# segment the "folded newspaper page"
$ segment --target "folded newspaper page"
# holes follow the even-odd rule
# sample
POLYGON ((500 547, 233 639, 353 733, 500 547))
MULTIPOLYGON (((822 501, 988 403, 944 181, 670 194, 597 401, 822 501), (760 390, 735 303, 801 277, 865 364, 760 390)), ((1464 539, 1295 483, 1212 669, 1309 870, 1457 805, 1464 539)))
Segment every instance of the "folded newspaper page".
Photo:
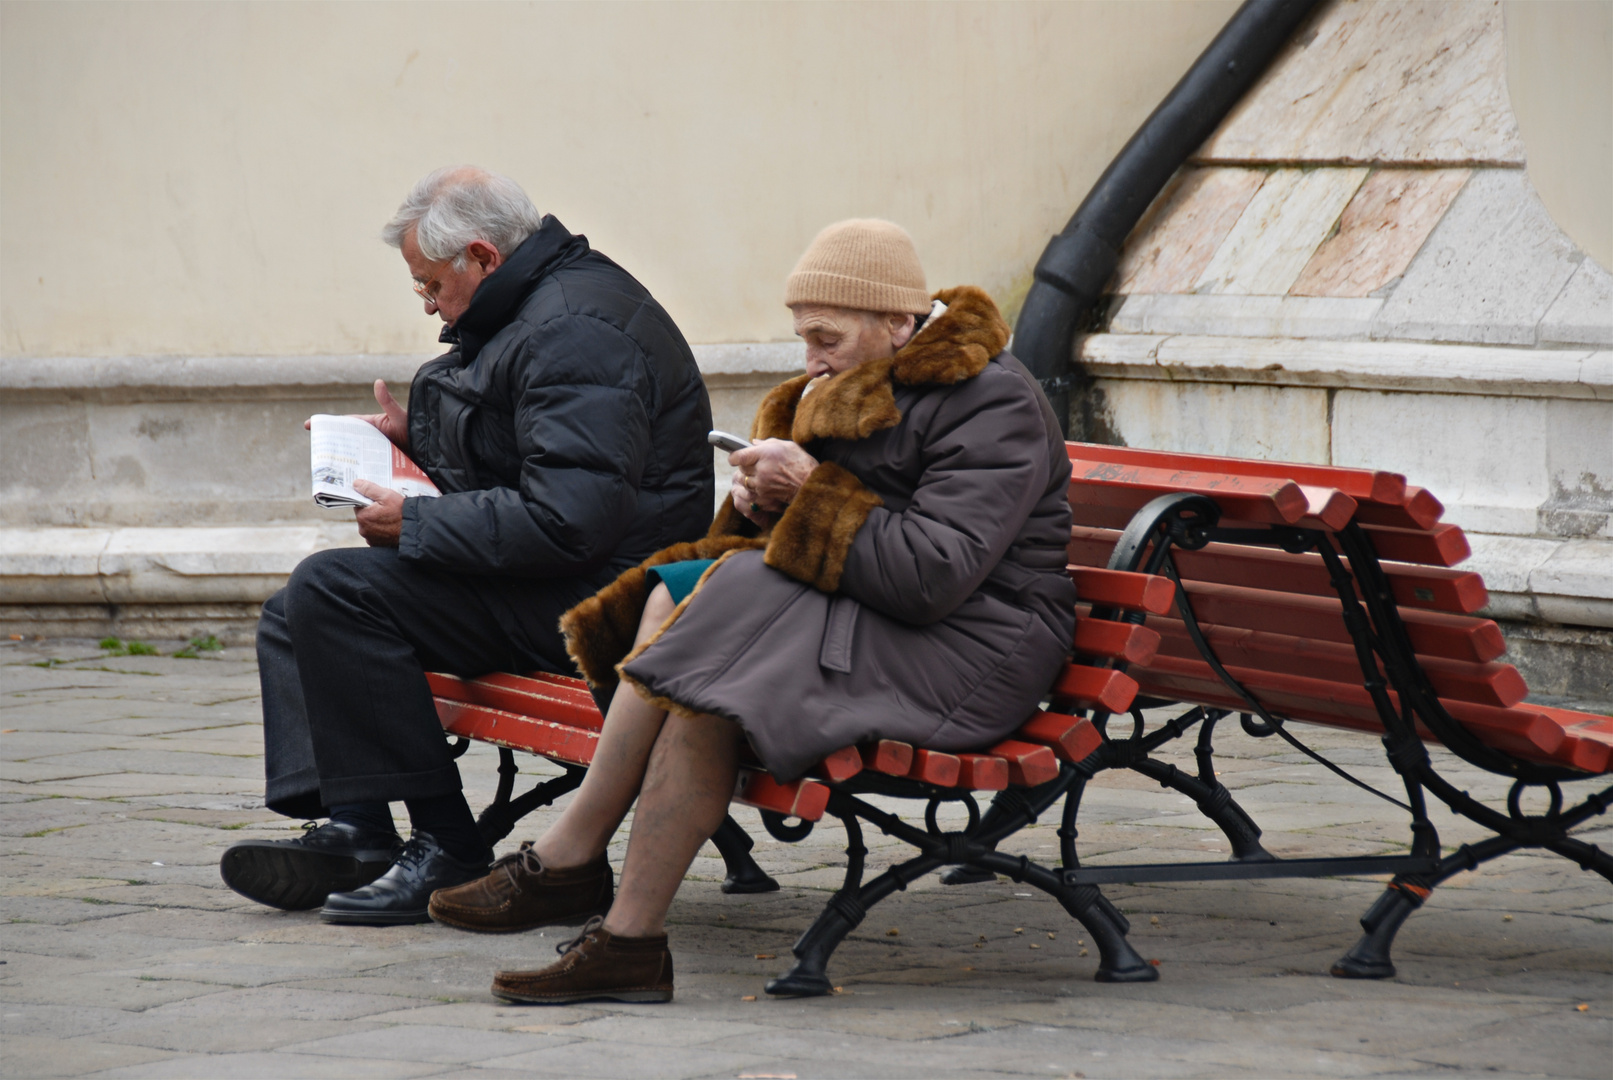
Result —
POLYGON ((423 471, 372 424, 357 417, 325 414, 317 414, 310 420, 312 485, 315 502, 324 507, 358 507, 370 505, 374 501, 354 491, 353 482, 360 479, 397 491, 405 497, 436 497, 441 493, 423 471))

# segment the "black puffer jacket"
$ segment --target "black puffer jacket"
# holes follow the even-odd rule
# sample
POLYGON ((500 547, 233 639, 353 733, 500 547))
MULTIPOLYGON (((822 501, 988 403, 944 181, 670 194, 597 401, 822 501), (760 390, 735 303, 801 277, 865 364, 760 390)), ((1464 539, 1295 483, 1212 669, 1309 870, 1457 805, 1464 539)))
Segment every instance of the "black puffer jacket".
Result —
POLYGON ((690 348, 668 314, 633 277, 550 216, 479 289, 458 322, 442 336, 457 347, 420 368, 413 382, 409 404, 410 454, 444 493, 440 498, 406 499, 399 548, 402 558, 455 572, 533 577, 613 574, 671 543, 700 537, 712 518, 713 456, 705 437, 712 424, 709 400, 690 348))

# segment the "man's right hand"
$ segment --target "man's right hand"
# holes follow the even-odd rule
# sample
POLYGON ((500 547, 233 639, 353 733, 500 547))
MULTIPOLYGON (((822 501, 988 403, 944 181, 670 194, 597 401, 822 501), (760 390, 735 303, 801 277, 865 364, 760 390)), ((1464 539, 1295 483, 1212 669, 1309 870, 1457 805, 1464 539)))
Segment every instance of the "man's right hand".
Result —
MULTIPOLYGON (((390 393, 384 380, 378 379, 374 385, 374 395, 383 412, 375 414, 352 414, 376 427, 398 448, 407 454, 410 446, 407 411, 390 393)), ((310 429, 311 421, 305 419, 304 430, 310 429)))

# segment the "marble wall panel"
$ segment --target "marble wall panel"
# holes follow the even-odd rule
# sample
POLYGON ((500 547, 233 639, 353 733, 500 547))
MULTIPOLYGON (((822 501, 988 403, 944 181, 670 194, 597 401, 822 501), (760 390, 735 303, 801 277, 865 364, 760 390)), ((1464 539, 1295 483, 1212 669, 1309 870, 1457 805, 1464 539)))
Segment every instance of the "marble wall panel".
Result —
POLYGON ((1201 276, 1194 291, 1248 295, 1285 295, 1334 225, 1369 172, 1364 168, 1330 169, 1275 169, 1257 192, 1201 276))
POLYGON ((1127 297, 1110 319, 1110 334, 1192 334, 1224 337, 1366 339, 1382 300, 1377 298, 1147 294, 1127 297))
POLYGON ((1336 465, 1389 470, 1405 474, 1410 482, 1433 491, 1446 505, 1445 519, 1472 531, 1529 535, 1535 532, 1538 506, 1548 498, 1549 400, 1475 395, 1409 394, 1341 390, 1333 397, 1332 460, 1336 465))
POLYGON ((1099 379, 1095 385, 1104 395, 1110 424, 1128 446, 1171 451, 1315 463, 1328 463, 1327 391, 1214 383, 1178 384, 1166 382, 1099 379))
POLYGON ((1547 312, 1538 327, 1538 342, 1543 343, 1613 345, 1613 275, 1587 256, 1547 312))
POLYGON ((89 453, 89 422, 85 404, 76 401, 34 402, 19 394, 0 403, 0 525, 45 524, 53 506, 66 523, 76 523, 73 508, 92 496, 95 480, 89 453))
POLYGON ((1389 296, 1374 325, 1374 338, 1531 345, 1537 341, 1536 327, 1580 265, 1582 257, 1550 217, 1521 169, 1482 169, 1474 172, 1389 296))
POLYGON ((1547 403, 1549 497, 1540 507, 1539 532, 1565 537, 1613 537, 1613 401, 1576 401, 1554 400, 1547 403))
POLYGON ((1267 170, 1217 167, 1184 170, 1172 182, 1169 188, 1156 200, 1125 246, 1117 271, 1116 294, 1183 293, 1190 291, 1267 176, 1267 170))
POLYGON ((1468 165, 1475 163, 1523 165, 1524 149, 1508 96, 1500 3, 1410 0, 1396 3, 1342 2, 1324 6, 1195 156, 1200 162, 1365 162, 1468 165))
POLYGON ((1379 169, 1366 179, 1340 217, 1338 233, 1321 243, 1290 291, 1292 295, 1320 297, 1366 297, 1400 276, 1442 217, 1469 176, 1470 170, 1379 169))

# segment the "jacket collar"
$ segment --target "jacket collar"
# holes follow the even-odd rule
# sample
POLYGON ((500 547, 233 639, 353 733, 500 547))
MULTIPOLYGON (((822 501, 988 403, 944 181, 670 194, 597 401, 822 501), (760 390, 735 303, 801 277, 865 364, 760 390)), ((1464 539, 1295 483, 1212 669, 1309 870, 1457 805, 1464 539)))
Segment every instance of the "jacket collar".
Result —
POLYGON ((571 234, 553 215, 546 215, 537 230, 522 243, 498 269, 479 286, 465 312, 453 326, 445 326, 440 336, 441 342, 459 345, 464 364, 472 363, 486 343, 513 320, 523 303, 546 275, 584 255, 590 250, 585 236, 571 234))
POLYGON ((934 294, 948 309, 925 323, 910 342, 889 359, 871 361, 832 376, 820 377, 810 394, 803 396, 810 381, 805 374, 779 385, 765 397, 753 425, 752 438, 790 438, 800 444, 821 438, 858 439, 900 423, 901 415, 894 398, 894 385, 916 387, 952 385, 976 377, 1007 344, 1010 331, 990 297, 977 287, 963 286, 934 294))

